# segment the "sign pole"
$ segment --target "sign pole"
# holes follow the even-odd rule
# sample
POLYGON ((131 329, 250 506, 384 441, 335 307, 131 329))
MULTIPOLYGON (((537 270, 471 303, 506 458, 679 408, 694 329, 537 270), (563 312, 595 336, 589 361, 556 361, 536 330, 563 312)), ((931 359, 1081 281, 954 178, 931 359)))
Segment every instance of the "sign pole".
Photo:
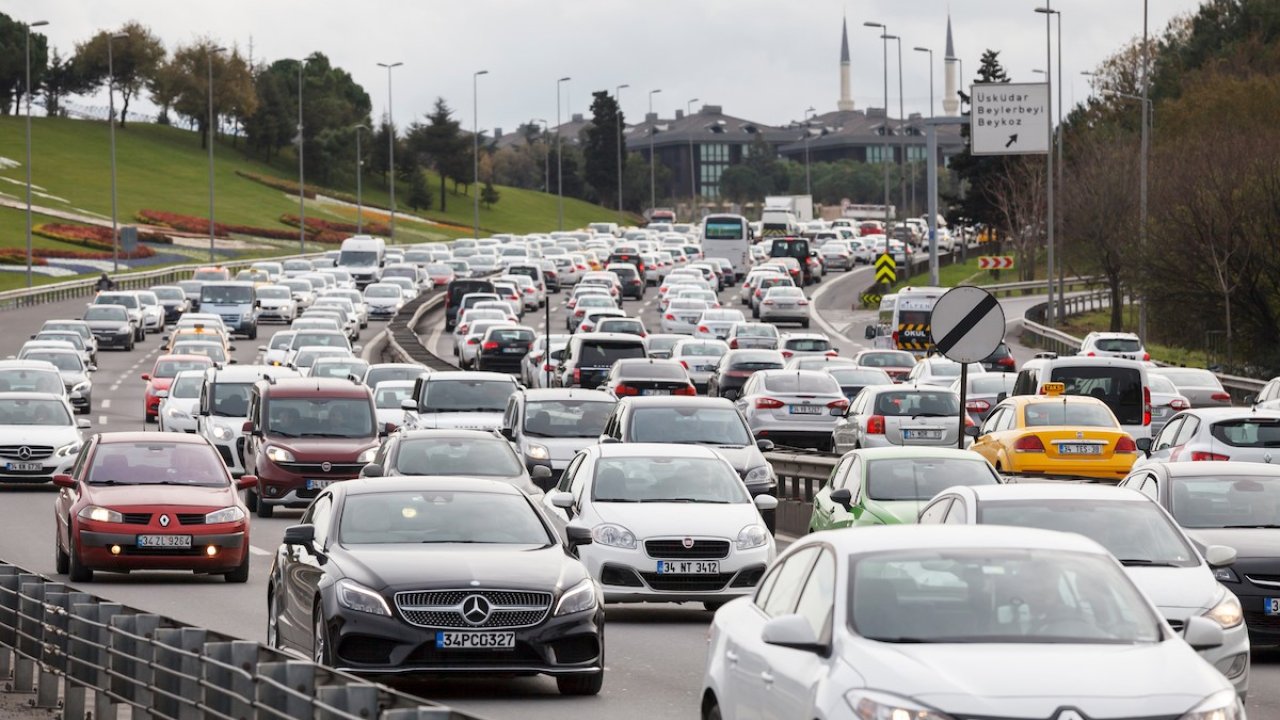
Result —
POLYGON ((959 420, 958 449, 965 450, 967 407, 966 409, 967 389, 967 369, 968 363, 961 363, 960 377, 959 402, 960 409, 959 420))
MULTIPOLYGON (((940 281, 937 233, 938 199, 937 136, 937 127, 933 124, 927 124, 926 132, 927 158, 926 162, 927 172, 927 191, 930 262, 930 286, 938 286, 940 281)), ((954 252, 954 242, 952 246, 954 252)))

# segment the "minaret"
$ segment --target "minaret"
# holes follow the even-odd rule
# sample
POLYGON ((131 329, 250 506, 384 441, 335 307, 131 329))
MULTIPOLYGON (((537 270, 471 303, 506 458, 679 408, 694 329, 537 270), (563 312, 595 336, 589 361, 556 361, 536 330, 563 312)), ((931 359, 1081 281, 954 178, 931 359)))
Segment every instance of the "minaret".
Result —
POLYGON ((847 21, 842 18, 842 34, 840 64, 840 99, 837 104, 838 111, 854 111, 854 104, 851 97, 850 57, 847 32, 847 21))
POLYGON ((946 32, 946 43, 944 59, 945 73, 945 85, 944 96, 942 104, 945 116, 957 116, 959 112, 958 83, 958 60, 955 55, 950 16, 948 12, 946 32))

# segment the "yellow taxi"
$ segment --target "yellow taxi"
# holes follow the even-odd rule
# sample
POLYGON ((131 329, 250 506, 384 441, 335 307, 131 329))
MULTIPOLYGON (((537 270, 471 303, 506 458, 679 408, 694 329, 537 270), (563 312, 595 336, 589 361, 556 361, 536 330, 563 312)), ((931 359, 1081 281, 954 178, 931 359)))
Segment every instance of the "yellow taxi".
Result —
POLYGON ((585 256, 588 265, 591 271, 602 271, 604 264, 600 258, 596 250, 592 249, 587 249, 580 252, 585 256))
POLYGON ((232 350, 229 336, 219 328, 198 324, 193 327, 180 327, 173 330, 165 339, 165 353, 171 353, 173 348, 178 342, 190 340, 216 342, 220 343, 228 354, 232 350))
POLYGON ((223 282, 231 280, 230 270, 221 266, 209 266, 199 268, 193 273, 192 280, 207 282, 223 282))
POLYGON ((270 276, 267 271, 260 269, 250 269, 239 270, 234 279, 234 280, 254 283, 255 287, 260 287, 266 285, 271 284, 270 276))
POLYGON ((1119 481, 1127 475, 1137 457, 1136 442, 1121 427, 1109 407, 1099 399, 1087 396, 1065 395, 1063 383, 1045 383, 1042 395, 1011 397, 997 404, 980 428, 971 449, 985 457, 1001 474, 1066 476, 1119 481))

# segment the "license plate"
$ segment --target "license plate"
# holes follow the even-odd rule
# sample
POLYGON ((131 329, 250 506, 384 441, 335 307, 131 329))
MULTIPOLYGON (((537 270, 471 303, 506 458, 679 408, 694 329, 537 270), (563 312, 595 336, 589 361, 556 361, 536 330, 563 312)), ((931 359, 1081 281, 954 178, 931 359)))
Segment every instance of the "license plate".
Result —
POLYGON ((1102 448, 1100 445, 1084 444, 1061 444, 1058 446, 1059 454, 1064 455, 1100 455, 1102 448))
POLYGON ((646 389, 641 391, 641 395, 646 396, 666 396, 671 394, 671 390, 661 389, 646 389))
POLYGON ((719 574, 719 561, 680 561, 658 560, 656 570, 658 574, 719 574))
POLYGON ((904 430, 903 435, 905 439, 920 440, 940 440, 942 437, 942 430, 918 430, 904 430))
POLYGON ((10 462, 5 464, 5 469, 12 471, 40 471, 43 469, 43 465, 39 463, 23 462, 10 462))
POLYGON ((515 347, 508 347, 503 349, 503 352, 509 354, 523 354, 527 351, 525 348, 515 347))
POLYGON ((1275 616, 1280 615, 1280 598, 1264 598, 1263 603, 1264 614, 1268 616, 1275 616))
POLYGON ((306 479, 306 488, 309 490, 320 490, 326 488, 332 484, 335 480, 311 479, 306 479))
POLYGON ((136 539, 136 545, 140 548, 190 548, 192 544, 192 537, 189 535, 138 535, 136 539))
POLYGON ((728 328, 723 330, 716 330, 713 332, 714 336, 718 339, 722 339, 726 338, 729 334, 728 328))
POLYGON ((515 649, 515 632, 465 632, 437 631, 436 636, 436 649, 473 650, 502 649, 515 649))
POLYGON ((707 372, 714 371, 716 367, 715 365, 695 365, 695 371, 702 372, 707 372))
POLYGON ((821 413, 822 409, 820 406, 812 405, 790 405, 789 408, 790 414, 816 415, 821 413))

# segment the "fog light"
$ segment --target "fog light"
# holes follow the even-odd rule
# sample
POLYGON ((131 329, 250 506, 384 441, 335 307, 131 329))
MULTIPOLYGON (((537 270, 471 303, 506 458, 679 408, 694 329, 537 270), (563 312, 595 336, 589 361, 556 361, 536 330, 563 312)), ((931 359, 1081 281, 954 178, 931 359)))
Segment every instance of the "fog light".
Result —
POLYGON ((111 548, 111 552, 113 555, 117 555, 121 554, 121 547, 118 545, 113 545, 111 548))
POLYGON ((206 554, 210 557, 216 556, 218 552, 218 547, 211 545, 206 548, 206 554))
POLYGON ((1221 660, 1216 663, 1219 670, 1228 678, 1234 678, 1238 677, 1246 671, 1248 667, 1248 653, 1242 653, 1221 660))
POLYGON ((272 486, 268 486, 266 489, 266 494, 273 496, 277 496, 279 493, 279 488, 272 486))

